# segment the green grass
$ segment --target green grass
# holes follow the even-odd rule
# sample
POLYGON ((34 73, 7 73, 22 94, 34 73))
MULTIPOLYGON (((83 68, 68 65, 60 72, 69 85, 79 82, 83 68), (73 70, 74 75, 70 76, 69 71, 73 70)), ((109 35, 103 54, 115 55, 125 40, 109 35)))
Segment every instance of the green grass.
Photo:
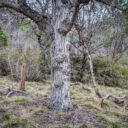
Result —
POLYGON ((27 112, 31 112, 30 113, 34 111, 34 108, 29 108, 28 107, 27 112))
POLYGON ((64 128, 71 128, 70 125, 66 124, 65 126, 64 124, 64 128))
POLYGON ((109 111, 107 110, 103 113, 112 115, 116 116, 120 116, 122 115, 118 112, 112 111, 109 111))
POLYGON ((5 108, 1 107, 0 108, 0 112, 5 112, 7 110, 5 108))
POLYGON ((121 126, 121 122, 116 122, 110 121, 110 120, 103 116, 98 116, 99 120, 100 120, 105 124, 107 124, 111 126, 111 128, 120 128, 121 126))
MULTIPOLYGON (((45 101, 47 103, 49 102, 50 90, 50 84, 49 82, 45 82, 45 86, 44 83, 36 82, 26 82, 26 92, 24 92, 25 96, 20 95, 20 93, 17 97, 15 94, 8 98, 5 97, 7 96, 0 96, 0 128, 4 128, 2 127, 9 128, 28 128, 31 124, 30 120, 31 120, 33 125, 36 126, 36 124, 42 125, 43 119, 40 120, 41 116, 45 115, 45 113, 49 112, 49 109, 44 105, 40 103, 45 101)), ((87 109, 91 112, 96 114, 99 115, 98 117, 101 121, 109 126, 109 128, 127 128, 128 124, 128 111, 124 111, 124 108, 119 106, 112 102, 108 100, 105 100, 105 105, 103 110, 100 106, 100 101, 98 97, 97 97, 95 93, 91 93, 83 90, 80 85, 75 85, 77 86, 71 86, 71 92, 72 102, 74 106, 75 109, 87 109)), ((102 91, 105 95, 110 94, 111 94, 115 96, 122 96, 126 94, 128 94, 128 90, 119 88, 98 86, 99 89, 101 93, 102 91)), ((89 127, 91 125, 87 122, 83 122, 77 126, 72 126, 72 124, 65 124, 61 122, 62 119, 66 117, 66 113, 62 111, 56 112, 56 116, 60 119, 56 123, 55 127, 62 126, 65 128, 71 128, 80 126, 84 128, 89 127)), ((1 85, 5 85, 5 87, 11 85, 11 81, 5 77, 1 78, 0 79, 0 83, 1 85)), ((19 89, 19 83, 14 82, 14 87, 15 89, 19 89)), ((54 128, 52 124, 46 124, 47 121, 43 123, 52 128, 54 128)), ((88 85, 87 84, 90 88, 93 86, 88 85)), ((128 101, 127 104, 128 106, 128 101)))
POLYGON ((15 103, 13 107, 15 109, 16 109, 20 108, 20 104, 19 103, 15 103))
POLYGON ((121 117, 121 121, 124 122, 128 123, 128 114, 127 116, 123 116, 121 117))
POLYGON ((64 117, 64 113, 61 112, 59 113, 58 114, 59 117, 64 117))
POLYGON ((15 100, 15 102, 23 102, 32 103, 32 99, 28 98, 29 97, 19 96, 21 97, 17 97, 15 100))
POLYGON ((11 114, 10 113, 6 113, 2 115, 1 119, 5 120, 9 120, 11 118, 11 114))
POLYGON ((81 128, 88 128, 88 124, 87 123, 83 123, 80 127, 81 128))
POLYGON ((8 122, 7 121, 6 127, 13 128, 13 127, 18 128, 27 128, 32 125, 34 124, 30 121, 26 119, 18 118, 16 117, 12 119, 8 122))
POLYGON ((39 110, 36 110, 32 113, 36 115, 44 112, 46 110, 42 109, 37 109, 39 110))

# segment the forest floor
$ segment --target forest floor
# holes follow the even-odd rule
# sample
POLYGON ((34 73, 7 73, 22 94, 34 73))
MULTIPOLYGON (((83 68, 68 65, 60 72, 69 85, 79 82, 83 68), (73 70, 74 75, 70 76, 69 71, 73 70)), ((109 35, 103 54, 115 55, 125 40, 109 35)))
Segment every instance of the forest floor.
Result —
MULTIPOLYGON (((57 111, 52 111, 48 109, 48 106, 50 94, 50 84, 49 80, 44 82, 26 82, 26 91, 22 93, 15 93, 9 97, 5 97, 7 96, 3 93, 7 94, 3 90, 0 94, 0 128, 128 128, 128 111, 124 109, 124 107, 119 106, 112 102, 107 100, 105 100, 104 108, 100 108, 100 102, 96 95, 90 92, 88 92, 82 89, 80 85, 75 85, 71 86, 71 96, 74 107, 74 110, 69 112, 57 111)), ((106 87, 100 86, 99 88, 103 93, 107 94, 111 94, 117 96, 122 96, 126 94, 128 94, 128 90, 115 87, 106 87)), ((2 77, 1 79, 0 77, 0 85, 7 87, 7 86, 11 86, 12 82, 7 78, 6 77, 2 77)), ((19 89, 19 83, 15 82, 14 83, 14 87, 15 89, 19 89)), ((3 88, 1 87, 0 87, 1 90, 3 88)))

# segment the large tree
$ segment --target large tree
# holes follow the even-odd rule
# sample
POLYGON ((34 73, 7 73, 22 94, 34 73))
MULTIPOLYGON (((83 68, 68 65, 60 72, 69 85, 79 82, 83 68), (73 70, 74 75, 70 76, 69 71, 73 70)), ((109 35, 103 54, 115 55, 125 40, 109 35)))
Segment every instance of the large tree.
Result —
MULTIPOLYGON (((69 33, 73 26, 75 21, 76 21, 77 15, 81 6, 82 5, 86 5, 90 3, 88 2, 96 2, 94 1, 100 2, 104 4, 110 5, 112 4, 113 5, 113 0, 33 0, 35 1, 27 0, 10 0, 10 2, 4 0, 0 2, 0 8, 6 7, 14 10, 25 15, 27 17, 34 21, 38 26, 40 30, 42 30, 46 35, 50 42, 51 46, 51 52, 50 50, 51 56, 51 93, 50 104, 50 108, 56 110, 62 109, 65 110, 69 110, 73 109, 73 107, 70 98, 70 66, 71 68, 70 61, 70 56, 69 47, 70 49, 69 33)), ((117 6, 115 5, 114 5, 115 8, 117 6)))

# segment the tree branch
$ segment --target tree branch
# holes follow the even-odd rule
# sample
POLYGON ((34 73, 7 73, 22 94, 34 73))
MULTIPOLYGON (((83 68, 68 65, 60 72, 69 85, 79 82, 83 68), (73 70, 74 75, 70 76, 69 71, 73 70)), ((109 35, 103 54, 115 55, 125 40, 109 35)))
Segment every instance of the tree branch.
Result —
MULTIPOLYGON (((114 0, 94 0, 105 5, 109 6, 113 6, 113 8, 119 9, 121 11, 126 12, 127 10, 128 9, 124 9, 120 6, 119 5, 113 4, 114 0)), ((87 4, 92 0, 77 0, 82 4, 87 4)))
POLYGON ((75 8, 71 21, 67 30, 62 30, 62 33, 65 35, 71 30, 73 26, 75 21, 76 21, 77 15, 79 11, 80 2, 76 2, 75 7, 75 8))
POLYGON ((0 8, 2 8, 6 7, 14 10, 18 12, 21 12, 21 9, 19 8, 20 7, 15 4, 8 2, 0 2, 0 8))
POLYGON ((113 3, 114 0, 96 0, 96 1, 104 4, 109 6, 113 6, 112 7, 124 12, 128 11, 125 9, 124 9, 118 5, 114 4, 113 3))
POLYGON ((32 9, 26 4, 26 0, 19 0, 18 3, 20 4, 14 4, 10 2, 0 2, 0 8, 4 8, 4 7, 12 9, 20 13, 21 13, 26 16, 32 20, 37 24, 40 29, 44 31, 49 39, 52 39, 53 37, 53 31, 52 27, 50 23, 51 23, 50 19, 46 16, 38 13, 38 12, 32 9))

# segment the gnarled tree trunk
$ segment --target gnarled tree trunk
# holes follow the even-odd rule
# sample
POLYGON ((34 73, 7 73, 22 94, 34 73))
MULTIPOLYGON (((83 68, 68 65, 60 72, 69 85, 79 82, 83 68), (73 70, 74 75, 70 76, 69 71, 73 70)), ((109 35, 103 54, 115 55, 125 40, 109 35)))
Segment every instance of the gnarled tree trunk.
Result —
POLYGON ((68 10, 65 5, 64 6, 60 0, 56 0, 56 9, 55 16, 56 14, 54 21, 54 26, 55 40, 52 42, 51 47, 51 75, 52 79, 51 84, 51 93, 50 104, 50 108, 56 110, 62 109, 63 110, 71 110, 73 107, 70 98, 70 71, 71 69, 70 60, 69 45, 70 47, 69 39, 68 35, 64 35, 64 34, 59 32, 59 29, 61 29, 63 20, 67 17, 68 11, 68 10))

